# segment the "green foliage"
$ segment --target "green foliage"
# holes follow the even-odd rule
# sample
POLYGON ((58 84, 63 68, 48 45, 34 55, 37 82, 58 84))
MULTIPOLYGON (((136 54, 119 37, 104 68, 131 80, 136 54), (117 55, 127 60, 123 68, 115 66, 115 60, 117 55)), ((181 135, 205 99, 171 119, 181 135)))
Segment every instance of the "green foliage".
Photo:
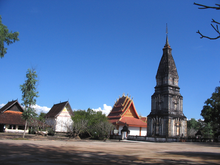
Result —
POLYGON ((76 136, 80 136, 78 135, 83 134, 87 133, 91 138, 103 139, 108 138, 108 136, 111 130, 113 130, 114 126, 110 123, 109 123, 107 118, 101 111, 97 112, 91 109, 89 107, 87 111, 81 110, 75 111, 74 113, 74 117, 72 118, 74 123, 73 125, 74 131, 76 134, 76 136))
POLYGON ((216 87, 215 90, 214 94, 213 92, 211 97, 212 98, 210 98, 205 101, 205 105, 204 105, 202 110, 201 112, 201 116, 203 116, 204 120, 206 123, 210 123, 214 131, 216 132, 217 130, 220 126, 220 87, 216 87))
POLYGON ((197 131, 201 129, 201 125, 200 122, 199 122, 193 118, 191 118, 191 119, 187 121, 187 133, 188 137, 195 137, 195 135, 197 132, 197 131))
POLYGON ((48 135, 53 136, 54 136, 55 132, 52 128, 47 128, 48 134, 48 135))
POLYGON ((211 124, 212 123, 206 123, 203 128, 201 132, 202 132, 204 138, 212 138, 214 134, 213 131, 211 124))
POLYGON ((26 77, 27 79, 23 85, 20 85, 20 88, 22 92, 22 101, 24 102, 21 104, 25 106, 25 108, 29 107, 30 109, 31 105, 35 105, 36 103, 36 98, 39 97, 38 94, 38 92, 36 88, 37 82, 38 82, 37 77, 36 71, 33 69, 28 69, 27 74, 26 72, 26 77))
POLYGON ((4 44, 6 43, 8 45, 14 43, 15 41, 19 41, 18 34, 19 36, 19 32, 9 32, 8 27, 3 24, 2 23, 2 19, 0 15, 0 56, 2 59, 7 52, 7 48, 5 48, 4 44))
POLYGON ((22 114, 22 118, 25 120, 27 120, 34 119, 37 115, 34 109, 33 109, 29 107, 27 107, 22 114))
MULTIPOLYGON (((27 122, 36 117, 36 115, 35 110, 31 107, 36 104, 36 97, 38 97, 38 93, 36 89, 37 77, 36 71, 33 69, 28 69, 27 74, 26 72, 26 77, 27 79, 23 85, 20 85, 20 88, 22 92, 22 99, 23 103, 21 104, 25 107, 24 109, 24 113, 23 111, 22 116, 25 121, 25 129, 26 131, 27 123, 27 122)), ((23 136, 24 137, 25 135, 25 130, 23 136)))
POLYGON ((212 138, 214 134, 213 131, 211 124, 212 123, 207 123, 200 119, 198 121, 193 118, 187 121, 187 132, 189 137, 195 137, 195 134, 199 131, 201 131, 203 139, 204 138, 212 138))
POLYGON ((187 129, 192 129, 199 130, 201 126, 199 122, 193 118, 191 118, 191 119, 187 121, 187 129))
POLYGON ((45 120, 46 113, 43 112, 42 111, 38 117, 38 120, 42 122, 46 121, 45 120))

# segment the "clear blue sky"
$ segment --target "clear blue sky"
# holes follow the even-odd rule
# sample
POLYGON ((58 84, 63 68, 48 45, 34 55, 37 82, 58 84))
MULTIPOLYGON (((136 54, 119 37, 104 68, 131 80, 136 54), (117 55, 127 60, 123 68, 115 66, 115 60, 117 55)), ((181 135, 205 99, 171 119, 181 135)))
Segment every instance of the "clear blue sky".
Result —
POLYGON ((151 112, 151 96, 154 92, 156 82, 155 78, 165 42, 166 23, 168 24, 169 40, 179 76, 179 82, 180 92, 183 97, 183 111, 187 118, 201 118, 200 113, 206 99, 210 97, 216 86, 219 86, 220 76, 220 39, 213 41, 201 38, 195 31, 199 30, 208 36, 217 36, 210 24, 212 17, 220 22, 220 11, 210 10, 200 10, 192 2, 196 2, 211 5, 220 2, 216 0, 187 0, 183 1, 169 0, 138 0, 77 0, 10 0, 0 0, 0 13, 3 22, 11 31, 19 31, 20 41, 9 46, 8 51, 4 58, 0 59, 1 81, 1 87, 0 104, 5 104, 13 99, 18 99, 21 104, 21 91, 19 85, 24 84, 27 68, 35 67, 39 78, 38 90, 40 96, 37 100, 37 105, 50 108, 61 101, 69 100, 72 109, 100 108, 105 109, 102 105, 113 106, 116 99, 124 93, 133 97, 135 106, 139 114, 146 116, 151 112))

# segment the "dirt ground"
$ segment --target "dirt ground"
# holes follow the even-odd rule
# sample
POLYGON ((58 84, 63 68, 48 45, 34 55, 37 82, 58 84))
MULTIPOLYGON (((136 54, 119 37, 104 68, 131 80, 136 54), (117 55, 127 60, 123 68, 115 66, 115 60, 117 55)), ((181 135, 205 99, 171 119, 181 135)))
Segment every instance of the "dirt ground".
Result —
POLYGON ((214 164, 220 164, 220 143, 209 143, 187 142, 183 143, 179 142, 169 143, 160 143, 144 142, 126 141, 110 140, 105 142, 93 140, 79 140, 57 137, 46 137, 31 135, 26 136, 28 140, 15 140, 20 138, 22 135, 6 135, 0 134, 0 164, 15 165, 32 165, 43 164, 47 165, 58 164, 64 165, 67 164, 103 164, 125 165, 162 164, 214 164))

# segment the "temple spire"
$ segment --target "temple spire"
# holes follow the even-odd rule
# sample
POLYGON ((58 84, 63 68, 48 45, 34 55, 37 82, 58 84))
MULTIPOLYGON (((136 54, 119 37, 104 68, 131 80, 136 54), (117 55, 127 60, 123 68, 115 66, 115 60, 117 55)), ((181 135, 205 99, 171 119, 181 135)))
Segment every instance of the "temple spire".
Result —
POLYGON ((168 27, 166 23, 166 43, 164 47, 170 47, 168 39, 168 27))

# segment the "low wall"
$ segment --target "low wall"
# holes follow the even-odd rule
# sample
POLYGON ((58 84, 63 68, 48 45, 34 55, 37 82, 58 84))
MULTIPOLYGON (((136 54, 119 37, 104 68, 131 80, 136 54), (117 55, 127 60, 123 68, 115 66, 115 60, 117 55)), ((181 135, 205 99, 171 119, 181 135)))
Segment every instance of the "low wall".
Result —
POLYGON ((110 135, 110 139, 120 139, 121 140, 122 139, 122 135, 110 135))
MULTIPOLYGON (((170 137, 166 138, 160 137, 155 137, 139 136, 133 136, 129 135, 127 138, 127 140, 141 141, 156 142, 209 142, 220 141, 219 139, 207 138, 180 138, 170 137)), ((111 135, 110 138, 113 139, 120 139, 121 141, 122 137, 121 135, 111 135)))
POLYGON ((143 141, 156 142, 177 142, 181 140, 178 138, 169 138, 155 137, 140 136, 128 136, 127 140, 143 141))
MULTIPOLYGON (((157 142, 177 142, 182 140, 178 138, 163 138, 155 137, 139 136, 133 136, 129 135, 127 138, 127 140, 142 141, 157 142)), ((110 138, 113 139, 120 139, 121 141, 122 137, 121 135, 111 135, 110 138)))
POLYGON ((215 139, 211 138, 188 138, 187 141, 190 142, 209 142, 218 141, 218 138, 215 139))
MULTIPOLYGON (((24 131, 25 130, 12 129, 5 129, 5 132, 10 133, 23 133, 24 131)), ((28 130, 26 130, 26 133, 28 133, 28 130)))

